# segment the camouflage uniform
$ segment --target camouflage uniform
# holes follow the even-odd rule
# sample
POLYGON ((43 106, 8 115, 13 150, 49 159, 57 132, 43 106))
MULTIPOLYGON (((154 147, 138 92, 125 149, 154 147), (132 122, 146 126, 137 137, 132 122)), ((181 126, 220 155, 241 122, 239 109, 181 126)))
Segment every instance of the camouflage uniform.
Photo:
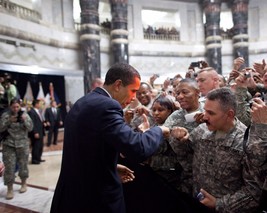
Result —
MULTIPOLYGON (((135 113, 133 118, 130 123, 131 128, 136 131, 139 131, 138 127, 142 122, 143 124, 143 120, 142 116, 141 116, 137 113, 135 113)), ((150 112, 148 116, 147 114, 148 121, 151 127, 152 126, 155 124, 153 116, 152 116, 150 112)), ((146 106, 146 108, 150 110, 152 106, 153 102, 152 100, 149 105, 146 106)), ((141 106, 143 105, 138 105, 141 106)))
POLYGON ((152 155, 148 161, 151 168, 158 174, 174 187, 178 187, 180 183, 180 182, 179 178, 177 178, 180 174, 181 170, 180 165, 177 160, 176 154, 175 153, 171 147, 168 140, 165 139, 156 152, 152 155))
POLYGON ((251 94, 249 98, 248 93, 248 92, 247 88, 245 88, 237 87, 235 93, 237 100, 238 106, 237 104, 236 116, 239 120, 247 126, 249 126, 251 122, 251 117, 250 113, 249 100, 251 100, 251 94))
MULTIPOLYGON (((254 182, 249 183, 249 188, 250 190, 253 194, 256 200, 260 198, 262 190, 267 191, 267 133, 266 128, 267 130, 267 124, 252 124, 250 128, 248 143, 246 149, 246 163, 249 171, 254 178, 254 182)), ((264 202, 266 203, 266 199, 264 202)), ((266 204, 265 205, 267 208, 266 204)))
POLYGON ((229 133, 221 135, 217 134, 217 131, 209 131, 206 124, 202 124, 192 131, 190 134, 188 145, 194 150, 193 161, 193 194, 196 195, 199 191, 201 187, 216 198, 216 212, 233 213, 246 213, 246 212, 250 213, 254 211, 258 204, 253 198, 247 189, 246 186, 253 178, 248 174, 244 168, 243 138, 246 126, 237 119, 236 118, 236 123, 234 128, 229 133))
POLYGON ((29 177, 28 170, 28 166, 29 146, 28 131, 31 131, 33 127, 32 121, 27 113, 25 111, 26 118, 24 122, 10 122, 11 111, 6 111, 8 112, 3 113, 1 117, 0 124, 0 132, 7 130, 9 134, 3 142, 2 141, 3 147, 3 161, 5 165, 4 182, 5 185, 12 184, 15 178, 15 172, 16 163, 18 163, 19 169, 19 176, 21 179, 25 179, 29 177))
MULTIPOLYGON (((191 151, 186 147, 188 147, 186 143, 183 143, 177 142, 177 140, 170 136, 169 141, 169 142, 172 148, 176 154, 176 158, 183 171, 181 172, 180 173, 180 177, 176 177, 181 180, 180 181, 180 185, 179 185, 178 189, 189 194, 192 194, 192 167, 193 153, 191 149, 191 151)), ((172 113, 166 120, 164 124, 164 126, 169 127, 167 128, 172 128, 176 126, 183 127, 187 129, 190 132, 199 125, 197 122, 186 122, 185 116, 187 113, 183 108, 172 113)), ((200 107, 197 111, 203 112, 203 108, 201 104, 200 103, 200 107)))

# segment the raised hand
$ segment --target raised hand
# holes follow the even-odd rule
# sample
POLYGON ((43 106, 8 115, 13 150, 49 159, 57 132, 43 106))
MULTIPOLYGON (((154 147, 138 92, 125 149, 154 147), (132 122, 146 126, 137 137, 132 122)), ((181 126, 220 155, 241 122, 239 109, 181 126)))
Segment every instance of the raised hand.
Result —
POLYGON ((240 68, 245 62, 245 61, 243 57, 239 57, 235 59, 234 58, 233 69, 238 71, 240 68))
POLYGON ((142 114, 142 117, 143 121, 138 127, 138 129, 142 132, 143 132, 147 131, 150 127, 150 126, 147 116, 144 114, 142 114))
POLYGON ((257 73, 258 72, 262 77, 264 75, 267 70, 267 68, 265 60, 263 58, 262 63, 257 63, 256 61, 253 65, 253 66, 257 73))
POLYGON ((252 121, 254 123, 267 124, 267 107, 265 103, 259 98, 255 98, 254 97, 253 102, 251 109, 251 113, 252 121))

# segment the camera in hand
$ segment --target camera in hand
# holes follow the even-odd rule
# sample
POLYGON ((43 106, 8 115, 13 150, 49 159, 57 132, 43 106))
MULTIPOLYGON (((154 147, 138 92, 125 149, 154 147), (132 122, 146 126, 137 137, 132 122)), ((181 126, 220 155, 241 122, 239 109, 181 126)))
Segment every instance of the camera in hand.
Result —
POLYGON ((251 73, 249 72, 245 72, 244 75, 245 78, 250 78, 251 77, 251 73))
POLYGON ((24 111, 20 110, 17 115, 17 122, 22 122, 22 116, 23 112, 24 111))
POLYGON ((200 67, 200 62, 191 62, 190 67, 200 67))

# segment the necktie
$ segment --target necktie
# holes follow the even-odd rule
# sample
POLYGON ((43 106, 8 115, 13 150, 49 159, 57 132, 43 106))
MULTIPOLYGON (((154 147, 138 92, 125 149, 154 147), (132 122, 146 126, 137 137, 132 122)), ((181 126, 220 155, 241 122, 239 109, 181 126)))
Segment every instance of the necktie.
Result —
POLYGON ((43 121, 42 115, 41 114, 39 110, 38 109, 38 114, 41 121, 43 121))

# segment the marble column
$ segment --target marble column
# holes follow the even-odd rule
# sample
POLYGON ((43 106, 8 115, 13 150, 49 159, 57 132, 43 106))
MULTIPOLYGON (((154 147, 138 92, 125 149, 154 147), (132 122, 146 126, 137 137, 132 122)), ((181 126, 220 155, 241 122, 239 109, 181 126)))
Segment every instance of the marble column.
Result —
POLYGON ((202 3, 206 19, 205 28, 206 53, 207 58, 207 62, 208 62, 210 66, 216 69, 218 73, 222 74, 222 64, 221 59, 222 61, 221 48, 221 42, 222 38, 220 34, 220 18, 221 4, 221 0, 203 0, 202 3))
POLYGON ((245 58, 245 66, 248 66, 249 62, 249 53, 248 49, 249 45, 248 38, 248 6, 249 0, 232 0, 232 6, 233 24, 234 22, 233 31, 233 40, 234 58, 241 57, 245 58))
POLYGON ((129 62, 128 53, 128 29, 127 25, 128 19, 127 20, 128 8, 128 0, 110 0, 112 17, 111 28, 110 37, 111 35, 111 64, 113 64, 118 62, 127 63, 129 62))
POLYGON ((85 94, 91 90, 91 86, 92 80, 98 77, 102 77, 100 75, 100 36, 99 15, 98 10, 99 4, 99 0, 80 0, 81 14, 81 21, 80 40, 82 48, 84 71, 84 90, 85 94))

